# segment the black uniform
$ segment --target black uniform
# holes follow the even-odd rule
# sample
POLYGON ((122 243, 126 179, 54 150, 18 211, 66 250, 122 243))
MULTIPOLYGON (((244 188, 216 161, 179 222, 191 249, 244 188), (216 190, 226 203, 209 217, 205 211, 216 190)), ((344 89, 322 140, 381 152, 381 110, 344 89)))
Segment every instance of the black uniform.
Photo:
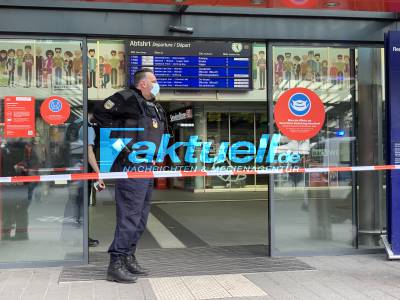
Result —
MULTIPOLYGON (((112 171, 123 171, 125 167, 131 167, 132 163, 128 159, 131 147, 136 141, 149 141, 155 143, 158 149, 165 126, 166 119, 164 109, 157 103, 151 102, 144 99, 140 91, 136 89, 130 89, 119 92, 104 100, 102 104, 95 109, 94 116, 100 127, 125 128, 144 128, 144 131, 129 132, 125 133, 122 130, 120 138, 129 136, 132 140, 123 151, 119 154, 112 167, 112 171)), ((139 240, 145 228, 150 208, 150 204, 153 187, 153 179, 141 179, 119 179, 116 184, 115 190, 115 194, 117 210, 117 221, 114 239, 108 251, 112 260, 122 256, 128 256, 134 254, 138 240, 139 240)), ((152 162, 142 164, 147 168, 151 168, 152 162)))

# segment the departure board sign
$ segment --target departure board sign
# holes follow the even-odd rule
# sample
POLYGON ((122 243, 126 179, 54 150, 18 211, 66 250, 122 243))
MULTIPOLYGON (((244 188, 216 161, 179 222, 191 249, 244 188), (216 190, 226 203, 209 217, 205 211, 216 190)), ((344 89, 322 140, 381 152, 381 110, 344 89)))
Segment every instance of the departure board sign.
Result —
POLYGON ((131 85, 133 81, 133 74, 138 70, 144 68, 152 69, 161 87, 169 89, 211 89, 250 90, 252 87, 251 72, 252 68, 251 63, 251 43, 220 41, 198 41, 154 40, 138 39, 136 40, 129 40, 127 45, 129 58, 129 77, 131 85))

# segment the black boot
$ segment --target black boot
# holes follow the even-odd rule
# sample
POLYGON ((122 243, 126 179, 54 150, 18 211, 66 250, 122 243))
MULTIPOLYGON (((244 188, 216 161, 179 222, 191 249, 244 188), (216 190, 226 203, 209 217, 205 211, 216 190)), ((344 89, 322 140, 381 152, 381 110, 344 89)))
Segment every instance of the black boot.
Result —
POLYGON ((95 239, 93 239, 89 237, 88 241, 89 247, 95 247, 99 245, 99 241, 95 239))
POLYGON ((136 276, 131 273, 127 270, 123 261, 123 257, 115 257, 110 260, 110 263, 107 272, 107 280, 109 281, 113 281, 121 283, 132 283, 136 282, 137 278, 136 276))
POLYGON ((135 255, 133 253, 132 255, 126 256, 123 257, 123 261, 127 270, 131 273, 134 274, 146 275, 148 274, 148 270, 140 266, 136 259, 135 255))

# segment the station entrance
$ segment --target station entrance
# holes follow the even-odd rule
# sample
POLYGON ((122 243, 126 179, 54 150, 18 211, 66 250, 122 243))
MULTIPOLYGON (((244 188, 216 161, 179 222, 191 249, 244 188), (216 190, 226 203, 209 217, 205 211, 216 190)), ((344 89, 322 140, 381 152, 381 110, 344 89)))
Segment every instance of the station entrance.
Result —
MULTIPOLYGON (((155 187, 151 211, 146 232, 139 244, 139 248, 152 249, 262 245, 267 256, 268 236, 268 176, 242 175, 239 176, 191 177, 155 179, 155 187)), ((262 133, 267 133, 268 128, 266 104, 249 104, 233 103, 228 110, 224 104, 193 103, 162 103, 168 112, 171 130, 176 141, 187 141, 190 136, 197 135, 203 140, 213 143, 210 153, 211 158, 222 142, 250 141, 256 145, 262 133)), ((100 245, 89 251, 106 251, 112 240, 115 227, 115 214, 114 185, 110 182, 106 189, 95 196, 95 204, 89 208, 89 226, 90 237, 100 240, 100 245)), ((183 160, 185 148, 177 150, 178 156, 183 160)), ((223 165, 228 166, 233 164, 227 160, 223 165)), ((212 169, 215 165, 209 164, 205 168, 212 169)))

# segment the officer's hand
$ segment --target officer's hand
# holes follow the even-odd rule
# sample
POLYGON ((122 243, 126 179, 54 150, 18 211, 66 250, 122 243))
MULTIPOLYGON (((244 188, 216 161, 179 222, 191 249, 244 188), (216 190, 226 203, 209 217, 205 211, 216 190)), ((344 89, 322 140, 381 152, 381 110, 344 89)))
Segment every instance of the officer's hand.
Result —
POLYGON ((106 187, 106 186, 103 180, 101 179, 99 179, 98 182, 99 182, 99 186, 103 189, 107 188, 106 187))

